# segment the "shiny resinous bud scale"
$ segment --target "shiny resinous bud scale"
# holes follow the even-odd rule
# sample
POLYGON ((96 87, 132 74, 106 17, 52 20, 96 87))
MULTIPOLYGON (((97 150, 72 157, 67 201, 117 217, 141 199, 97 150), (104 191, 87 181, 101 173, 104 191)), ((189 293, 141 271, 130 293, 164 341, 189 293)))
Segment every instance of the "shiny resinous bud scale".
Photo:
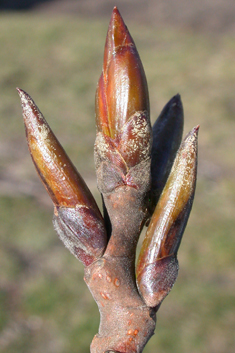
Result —
POLYGON ((106 233, 103 218, 93 197, 84 181, 72 163, 50 128, 42 114, 30 96, 22 90, 18 89, 21 100, 27 140, 30 153, 38 174, 54 204, 54 223, 59 236, 69 250, 80 260, 86 265, 90 264, 98 257, 102 255, 106 246, 106 233))
POLYGON ((91 346, 91 353, 113 352, 118 353, 141 353, 145 345, 154 332, 156 321, 156 312, 176 281, 178 270, 177 254, 192 206, 196 186, 198 125, 182 141, 184 117, 181 98, 178 93, 166 104, 152 128, 150 122, 149 98, 146 78, 142 64, 134 42, 119 12, 115 6, 109 25, 105 46, 102 72, 98 82, 95 101, 96 123, 97 131, 94 152, 98 188, 102 197, 104 214, 103 217, 93 197, 85 182, 74 166, 31 97, 21 89, 17 89, 21 99, 26 135, 30 153, 39 176, 54 204, 54 225, 59 237, 75 257, 82 261, 85 267, 84 279, 97 303, 101 316, 99 334, 94 337, 91 346), (144 223, 148 226, 136 266, 135 261, 136 248, 144 223))

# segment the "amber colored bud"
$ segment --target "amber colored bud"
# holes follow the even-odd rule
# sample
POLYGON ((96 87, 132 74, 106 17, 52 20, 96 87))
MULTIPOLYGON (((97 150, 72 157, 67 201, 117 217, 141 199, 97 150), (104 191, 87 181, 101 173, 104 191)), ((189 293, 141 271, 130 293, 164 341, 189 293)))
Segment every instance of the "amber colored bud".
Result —
POLYGON ((39 109, 29 95, 21 89, 17 89, 21 99, 26 133, 29 150, 33 161, 40 178, 44 185, 55 206, 55 212, 54 223, 59 236, 69 250, 80 260, 87 266, 103 254, 107 242, 103 218, 93 197, 89 189, 65 152, 63 148, 53 133, 39 109))
POLYGON ((105 47, 103 69, 101 76, 99 80, 96 95, 96 122, 98 131, 112 138, 116 138, 120 132, 123 126, 132 115, 140 111, 146 111, 149 116, 149 99, 146 79, 143 67, 133 40, 116 6, 113 11, 108 30, 105 47))
POLYGON ((17 89, 19 93, 21 100, 26 133, 29 150, 38 173, 50 196, 54 204, 61 207, 74 207, 77 205, 84 205, 87 207, 91 207, 99 213, 99 211, 94 199, 84 181, 72 163, 59 142, 53 133, 42 114, 32 99, 27 93, 20 89, 17 89))
POLYGON ((154 212, 147 231, 140 253, 137 266, 137 280, 140 291, 147 305, 154 307, 158 305, 164 298, 168 294, 176 279, 178 270, 178 266, 176 257, 183 233, 186 226, 191 209, 194 196, 196 182, 197 160, 197 140, 199 125, 189 133, 183 142, 176 156, 172 169, 154 212))

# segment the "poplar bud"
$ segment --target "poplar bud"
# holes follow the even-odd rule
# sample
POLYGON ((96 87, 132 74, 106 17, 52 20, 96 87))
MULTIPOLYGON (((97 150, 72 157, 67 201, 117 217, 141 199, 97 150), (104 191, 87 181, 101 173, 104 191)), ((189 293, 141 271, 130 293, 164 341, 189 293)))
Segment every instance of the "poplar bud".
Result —
POLYGON ((38 174, 54 204, 55 208, 54 224, 59 236, 69 250, 86 265, 88 265, 103 254, 106 244, 106 235, 103 218, 91 193, 81 176, 77 171, 47 123, 45 119, 32 99, 27 93, 20 89, 17 89, 21 99, 27 140, 30 153, 38 174))
POLYGON ((137 273, 137 282, 141 293, 147 305, 151 307, 155 307, 160 304, 171 289, 177 277, 178 269, 177 253, 184 230, 186 226, 191 209, 194 196, 196 182, 197 160, 197 139, 199 126, 197 126, 187 135, 180 148, 176 156, 172 169, 149 224, 145 238, 143 242, 138 261, 136 273, 137 273))
POLYGON ((153 213, 160 195, 164 187, 170 172, 178 149, 181 143, 182 137, 184 118, 182 102, 179 93, 170 99, 170 101, 165 106, 153 126, 153 142, 151 154, 151 179, 152 177, 150 195, 151 203, 150 216, 153 213))
POLYGON ((99 190, 104 194, 114 191, 117 187, 126 185, 138 189, 143 189, 143 193, 150 187, 150 179, 149 175, 151 143, 152 137, 149 115, 149 99, 146 79, 143 67, 133 40, 117 8, 114 8, 108 30, 104 54, 103 70, 99 80, 96 95, 96 114, 97 136, 95 146, 95 157, 99 190))

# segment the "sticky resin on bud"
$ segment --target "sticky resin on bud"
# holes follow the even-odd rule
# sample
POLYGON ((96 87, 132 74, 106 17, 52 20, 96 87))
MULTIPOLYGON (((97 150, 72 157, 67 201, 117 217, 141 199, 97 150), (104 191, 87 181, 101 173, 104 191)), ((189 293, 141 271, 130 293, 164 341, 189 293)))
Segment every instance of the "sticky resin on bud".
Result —
POLYGON ((96 122, 98 131, 114 139, 118 136, 122 128, 132 115, 138 112, 142 112, 146 111, 149 116, 149 99, 146 79, 143 67, 134 42, 117 8, 114 8, 108 30, 105 47, 104 55, 103 68, 101 76, 99 80, 96 95, 96 122))
POLYGON ((152 135, 149 114, 149 99, 146 79, 143 67, 140 58, 133 40, 117 8, 114 8, 108 30, 105 48, 102 74, 99 80, 96 95, 96 114, 97 136, 95 146, 95 158, 99 191, 105 194, 112 191, 117 187, 125 185, 131 186, 137 189, 142 187, 143 180, 146 185, 145 189, 149 187, 149 171, 152 135), (144 176, 140 173, 141 169, 146 171, 144 176), (141 168, 136 166, 142 163, 141 168), (135 167, 136 170, 129 171, 135 167))
POLYGON ((80 259, 86 264, 90 262, 93 258, 102 254, 106 245, 106 234, 105 232, 103 218, 93 197, 89 189, 82 178, 79 174, 50 128, 42 114, 30 96, 25 92, 18 88, 18 92, 20 96, 21 100, 26 133, 29 150, 33 161, 40 178, 44 185, 55 206, 55 215, 56 229, 65 245, 74 255, 80 259), (98 234, 95 239, 95 233, 96 229, 98 234))
POLYGON ((172 169, 149 224, 145 238, 142 245, 137 265, 137 281, 139 289, 147 305, 151 307, 155 307, 160 304, 171 289, 177 277, 178 269, 177 253, 184 230, 186 226, 191 209, 194 196, 196 182, 197 162, 197 143, 199 126, 197 126, 187 135, 180 148, 176 156, 172 169))

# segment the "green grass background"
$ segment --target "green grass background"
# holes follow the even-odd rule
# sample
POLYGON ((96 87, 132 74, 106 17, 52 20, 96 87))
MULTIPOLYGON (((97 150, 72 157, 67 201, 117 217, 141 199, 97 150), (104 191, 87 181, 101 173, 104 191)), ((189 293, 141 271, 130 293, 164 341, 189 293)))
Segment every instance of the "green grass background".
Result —
MULTIPOLYGON (((63 353, 88 352, 90 343, 98 328, 99 314, 95 304, 83 281, 83 267, 63 246, 58 239, 51 222, 53 208, 49 198, 39 182, 27 149, 19 99, 15 87, 19 87, 27 91, 34 99, 76 166, 85 179, 100 205, 99 195, 97 191, 93 161, 93 146, 95 135, 94 110, 94 97, 97 81, 101 71, 104 43, 109 19, 105 22, 97 19, 90 21, 81 18, 61 16, 50 18, 43 14, 7 14, 0 15, 0 229, 0 352, 5 353, 63 353)), ((185 113, 185 134, 195 125, 200 124, 198 181, 194 205, 179 253, 180 271, 176 284, 159 311, 156 332, 146 347, 145 353, 231 353, 235 351, 235 189, 235 90, 234 35, 227 33, 215 36, 172 28, 161 28, 133 23, 128 26, 135 41, 144 65, 149 85, 152 121, 154 121, 165 104, 173 95, 179 92, 183 101, 185 113)))

